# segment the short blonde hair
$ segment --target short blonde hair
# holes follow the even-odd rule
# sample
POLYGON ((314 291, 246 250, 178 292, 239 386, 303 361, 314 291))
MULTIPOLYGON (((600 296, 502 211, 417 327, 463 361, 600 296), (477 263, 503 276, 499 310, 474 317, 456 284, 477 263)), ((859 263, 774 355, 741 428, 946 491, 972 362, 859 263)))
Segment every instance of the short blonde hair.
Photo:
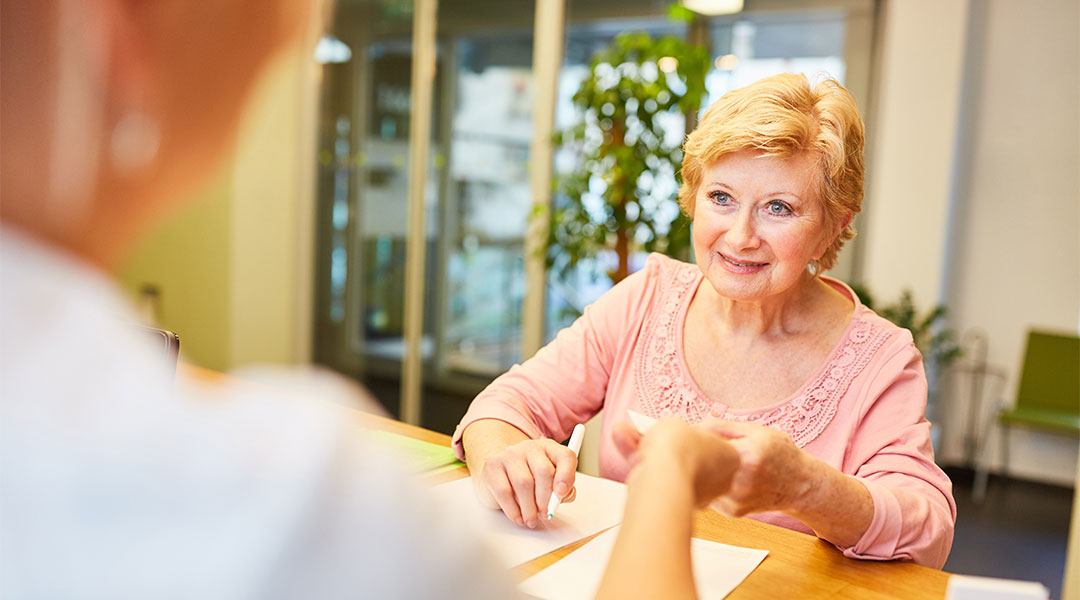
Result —
MULTIPOLYGON (((863 124, 852 96, 835 79, 825 79, 812 89, 805 75, 781 74, 762 79, 750 85, 727 93, 709 107, 698 126, 685 141, 679 202, 686 214, 693 219, 695 199, 705 165, 727 154, 745 150, 786 158, 809 152, 816 156, 820 169, 819 197, 823 203, 828 231, 842 223, 848 215, 860 212, 863 195, 864 165, 863 159, 864 139, 863 124)), ((814 267, 816 274, 832 267, 842 246, 856 234, 849 222, 832 242, 814 267)))

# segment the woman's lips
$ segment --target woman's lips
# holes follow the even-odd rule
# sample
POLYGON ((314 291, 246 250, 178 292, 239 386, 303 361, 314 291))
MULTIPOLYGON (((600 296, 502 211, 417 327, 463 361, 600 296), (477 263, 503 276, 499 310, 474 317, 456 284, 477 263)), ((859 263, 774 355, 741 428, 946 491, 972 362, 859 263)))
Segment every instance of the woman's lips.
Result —
POLYGON ((765 262, 758 262, 738 260, 727 256, 718 252, 718 255, 722 258, 721 262, 726 269, 732 272, 740 274, 754 273, 766 267, 769 263, 765 262))

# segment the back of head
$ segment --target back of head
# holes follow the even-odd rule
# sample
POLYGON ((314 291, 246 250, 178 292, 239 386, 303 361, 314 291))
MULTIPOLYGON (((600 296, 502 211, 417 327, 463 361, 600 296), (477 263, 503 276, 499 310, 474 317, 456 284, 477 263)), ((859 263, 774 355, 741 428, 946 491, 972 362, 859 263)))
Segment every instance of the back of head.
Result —
POLYGON ((3 132, 0 164, 3 201, 0 211, 4 223, 97 263, 112 263, 133 239, 172 204, 188 198, 211 178, 228 155, 249 91, 269 59, 298 40, 320 4, 319 0, 210 0, 195 2, 128 0, 2 0, 2 42, 3 132))
MULTIPOLYGON (((695 198, 706 165, 730 153, 748 151, 787 159, 807 152, 815 157, 820 170, 819 197, 823 203, 828 225, 837 226, 861 210, 864 172, 863 158, 864 138, 863 124, 852 96, 833 79, 825 79, 812 88, 804 75, 778 74, 727 93, 706 110, 699 125, 686 141, 679 198, 683 210, 692 218, 695 198)), ((850 224, 844 227, 819 261, 819 271, 832 268, 840 248, 856 234, 850 224)))

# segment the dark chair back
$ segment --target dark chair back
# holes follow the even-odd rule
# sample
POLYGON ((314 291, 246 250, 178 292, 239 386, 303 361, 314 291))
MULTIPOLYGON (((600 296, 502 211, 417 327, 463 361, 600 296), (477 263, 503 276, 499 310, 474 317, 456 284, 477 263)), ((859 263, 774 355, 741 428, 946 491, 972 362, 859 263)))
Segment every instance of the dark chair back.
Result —
POLYGON ((150 336, 158 343, 162 353, 174 368, 178 361, 180 343, 180 339, 178 335, 171 331, 147 327, 143 327, 150 336))

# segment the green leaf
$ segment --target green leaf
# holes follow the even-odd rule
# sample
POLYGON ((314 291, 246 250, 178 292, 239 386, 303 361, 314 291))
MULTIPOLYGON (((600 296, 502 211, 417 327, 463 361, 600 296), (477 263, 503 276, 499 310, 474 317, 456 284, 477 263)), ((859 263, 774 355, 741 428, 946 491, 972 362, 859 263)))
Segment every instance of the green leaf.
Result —
POLYGON ((852 286, 862 303, 893 323, 910 331, 917 347, 926 359, 936 364, 940 368, 945 368, 962 355, 962 350, 957 343, 954 331, 945 327, 943 323, 947 310, 943 305, 936 305, 925 314, 920 316, 911 291, 907 289, 903 290, 898 301, 875 308, 873 297, 865 286, 857 284, 852 286))
MULTIPOLYGON (((654 115, 664 112, 698 111, 704 94, 704 80, 710 63, 707 51, 674 37, 652 38, 648 33, 631 31, 619 34, 610 44, 593 55, 588 74, 572 98, 582 114, 578 122, 552 137, 555 143, 578 154, 580 167, 573 173, 556 174, 552 183, 558 210, 552 212, 549 224, 547 257, 553 268, 565 274, 582 260, 610 248, 621 231, 631 240, 632 250, 658 251, 686 259, 690 245, 689 220, 679 211, 660 210, 664 205, 678 202, 675 196, 660 198, 653 196, 653 178, 675 177, 677 184, 682 158, 680 147, 669 147, 663 142, 665 134, 654 115), (675 72, 646 80, 639 66, 669 55, 679 61, 675 72), (603 201, 602 216, 585 209, 586 200, 598 194, 603 201), (679 78, 687 92, 676 95, 668 84, 679 78), (672 222, 659 222, 657 214, 676 214, 672 222), (608 102, 611 115, 602 114, 608 102), (610 84, 613 69, 615 84, 610 84)), ((681 7, 675 11, 692 19, 694 14, 681 7)))

